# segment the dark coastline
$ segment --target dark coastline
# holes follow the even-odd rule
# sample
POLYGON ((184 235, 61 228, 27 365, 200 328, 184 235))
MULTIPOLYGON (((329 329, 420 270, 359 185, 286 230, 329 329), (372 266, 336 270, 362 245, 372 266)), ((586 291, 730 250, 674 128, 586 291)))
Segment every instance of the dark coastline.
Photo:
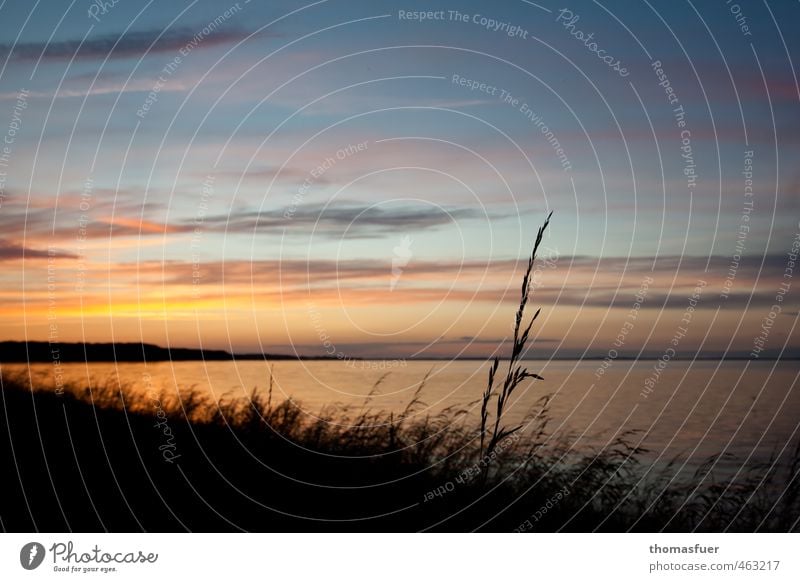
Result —
POLYGON ((308 360, 328 360, 336 358, 299 356, 279 354, 235 354, 222 350, 204 350, 188 348, 166 348, 152 344, 141 343, 61 343, 2 341, 0 345, 0 363, 47 363, 57 361, 63 363, 108 362, 148 362, 171 361, 224 361, 243 360, 285 360, 289 361, 308 360))
MULTIPOLYGON (((166 348, 154 344, 129 342, 115 343, 53 343, 38 341, 0 341, 0 363, 50 363, 55 361, 66 363, 195 361, 258 361, 337 361, 336 356, 323 356, 263 353, 234 353, 222 350, 185 348, 166 348)), ((800 354, 792 352, 783 354, 776 350, 773 352, 766 352, 758 358, 753 358, 746 354, 737 352, 731 353, 706 352, 699 354, 681 353, 670 359, 677 361, 800 361, 800 354)), ((606 358, 605 354, 590 353, 582 354, 555 355, 548 357, 538 354, 531 354, 523 359, 530 361, 601 361, 606 358)), ((431 356, 407 359, 411 361, 488 361, 489 355, 452 358, 431 356)), ((641 361, 656 360, 662 355, 657 353, 619 355, 613 360, 624 361, 641 361)), ((398 357, 347 357, 352 361, 406 359, 398 357)))

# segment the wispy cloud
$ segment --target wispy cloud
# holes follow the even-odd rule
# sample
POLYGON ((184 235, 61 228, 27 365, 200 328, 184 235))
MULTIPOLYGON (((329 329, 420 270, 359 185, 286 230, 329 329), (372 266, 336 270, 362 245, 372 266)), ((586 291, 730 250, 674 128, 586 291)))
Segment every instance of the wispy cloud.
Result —
MULTIPOLYGON (((526 262, 513 259, 496 260, 478 259, 458 261, 420 259, 409 264, 404 273, 405 286, 389 293, 387 284, 391 271, 391 261, 371 259, 325 260, 277 259, 273 260, 233 260, 204 262, 200 265, 185 261, 119 263, 113 268, 118 281, 130 280, 132 285, 157 285, 163 289, 199 284, 207 298, 227 301, 240 294, 245 299, 253 293, 263 298, 303 302, 310 292, 317 303, 392 304, 450 301, 484 301, 492 303, 517 301, 517 283, 526 262)), ((721 256, 712 257, 710 268, 705 270, 706 258, 685 257, 677 270, 677 257, 666 257, 656 273, 652 271, 653 257, 632 260, 624 271, 620 266, 626 260, 616 257, 597 260, 589 257, 560 257, 557 268, 548 270, 542 277, 545 285, 534 290, 535 301, 541 305, 629 310, 645 276, 653 279, 641 310, 684 309, 698 280, 706 281, 707 289, 698 308, 742 309, 772 305, 785 266, 781 255, 767 255, 760 273, 761 259, 754 256, 743 261, 732 291, 725 300, 719 297, 729 261, 721 256)), ((91 280, 96 275, 98 285, 105 284, 108 266, 103 266, 95 273, 91 271, 86 276, 91 280)))
POLYGON ((0 239, 0 261, 6 261, 22 259, 40 259, 49 257, 56 258, 76 258, 76 255, 60 251, 52 250, 42 250, 29 248, 0 239))
MULTIPOLYGON (((14 45, 6 43, 0 45, 0 58, 6 58, 9 54, 13 60, 64 59, 87 59, 108 58, 117 59, 138 57, 147 52, 151 54, 178 51, 196 39, 198 32, 187 27, 164 31, 157 29, 129 32, 121 36, 113 34, 91 37, 82 43, 78 39, 53 42, 27 42, 14 45)), ((230 27, 223 30, 218 30, 203 38, 196 48, 207 48, 212 46, 234 42, 244 38, 250 33, 238 28, 230 27)))
POLYGON ((285 228, 290 235, 295 230, 307 236, 310 231, 323 236, 335 238, 380 238, 388 234, 432 229, 463 220, 478 219, 486 215, 475 209, 463 207, 441 208, 417 205, 365 205, 361 203, 345 202, 333 205, 306 205, 301 207, 264 211, 241 211, 209 217, 204 221, 208 229, 227 232, 257 232, 263 234, 280 234, 285 228))

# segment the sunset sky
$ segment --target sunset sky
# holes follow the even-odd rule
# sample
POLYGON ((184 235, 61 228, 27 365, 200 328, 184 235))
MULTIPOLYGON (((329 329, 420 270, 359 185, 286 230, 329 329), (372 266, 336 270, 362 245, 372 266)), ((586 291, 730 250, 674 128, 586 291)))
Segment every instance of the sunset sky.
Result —
POLYGON ((363 357, 481 356, 492 353, 509 334, 523 265, 546 213, 554 212, 535 275, 534 305, 543 309, 533 351, 542 356, 604 355, 624 328, 621 353, 662 355, 681 326, 687 329, 674 346, 678 353, 750 353, 760 336, 764 356, 782 351, 798 356, 798 282, 789 255, 800 246, 800 88, 793 71, 800 58, 797 2, 746 3, 664 2, 623 3, 483 2, 184 2, 63 2, 4 2, 0 12, 0 293, 0 340, 143 341, 171 346, 363 357), (705 282, 699 299, 689 301, 700 281, 705 282), (413 12, 432 11, 422 22, 413 12))

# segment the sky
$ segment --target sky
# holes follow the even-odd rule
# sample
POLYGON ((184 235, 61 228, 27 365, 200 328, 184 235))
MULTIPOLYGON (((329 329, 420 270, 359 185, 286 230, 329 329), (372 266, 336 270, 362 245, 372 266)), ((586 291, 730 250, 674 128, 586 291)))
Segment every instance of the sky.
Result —
POLYGON ((798 78, 800 5, 795 2, 487 2, 359 2, 98 1, 0 3, 0 339, 62 342, 142 341, 176 347, 204 347, 234 351, 387 358, 480 357, 506 350, 522 274, 538 228, 551 210, 554 214, 534 266, 532 307, 540 308, 531 356, 550 357, 687 354, 798 355, 796 253, 800 240, 800 88, 798 78))

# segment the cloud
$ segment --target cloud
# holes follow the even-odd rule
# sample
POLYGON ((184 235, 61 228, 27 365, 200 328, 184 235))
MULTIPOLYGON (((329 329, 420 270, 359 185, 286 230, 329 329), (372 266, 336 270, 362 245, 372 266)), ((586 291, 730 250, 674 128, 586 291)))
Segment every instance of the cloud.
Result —
POLYGON ((333 238, 379 238, 389 233, 406 232, 433 229, 461 220, 489 217, 475 209, 459 207, 441 209, 437 207, 416 205, 366 205, 345 202, 335 205, 306 205, 301 207, 266 211, 243 211, 205 218, 206 229, 222 232, 258 232, 264 234, 279 234, 285 229, 290 233, 297 230, 307 236, 311 228, 315 234, 333 238))
MULTIPOLYGON (((514 259, 412 260, 404 271, 404 286, 389 293, 391 263, 386 260, 366 259, 328 260, 277 259, 273 260, 229 260, 202 263, 199 267, 184 261, 125 263, 114 266, 119 277, 135 277, 140 281, 158 282, 166 286, 184 286, 196 281, 210 294, 221 292, 227 297, 254 294, 288 302, 295 297, 303 299, 311 292, 318 303, 389 304, 452 301, 518 302, 518 281, 525 262, 514 259)), ((659 257, 657 273, 652 271, 653 257, 633 258, 623 272, 624 258, 559 257, 558 267, 543 272, 539 278, 544 285, 533 290, 533 300, 537 305, 630 310, 645 277, 652 277, 641 310, 686 309, 698 280, 707 281, 697 309, 742 310, 772 306, 785 266, 781 255, 767 255, 757 283, 755 277, 761 262, 760 257, 744 260, 728 298, 721 296, 729 259, 713 255, 709 270, 705 269, 707 258, 684 256, 680 270, 676 270, 678 257, 659 257)), ((787 298, 787 307, 796 305, 795 298, 787 298)))
POLYGON ((159 198, 160 192, 152 196, 153 200, 144 202, 142 198, 142 191, 138 189, 120 189, 94 188, 92 192, 91 208, 86 211, 81 210, 83 201, 79 192, 67 191, 58 197, 57 207, 54 197, 33 196, 28 203, 20 193, 12 192, 0 215, 0 233, 11 239, 25 238, 43 244, 74 244, 77 235, 90 239, 133 236, 137 237, 186 233, 194 229, 188 224, 168 224, 142 216, 164 211, 164 207, 159 198), (84 215, 89 215, 88 221, 84 215))
MULTIPOLYGON (((265 182, 275 180, 279 180, 295 184, 300 183, 307 179, 313 179, 314 184, 329 184, 331 181, 324 176, 313 177, 308 170, 302 170, 298 168, 270 166, 261 166, 246 170, 236 171, 225 171, 217 172, 216 176, 231 178, 235 180, 253 180, 261 182, 265 182)), ((207 173, 201 173, 200 176, 205 177, 207 173)))
POLYGON ((52 251, 32 249, 0 239, 0 261, 6 261, 22 259, 37 259, 50 257, 57 258, 76 258, 76 255, 71 254, 58 251, 52 251))
POLYGON ((78 59, 116 58, 120 59, 140 56, 146 52, 150 54, 169 52, 176 52, 192 43, 198 43, 192 49, 204 48, 238 41, 246 37, 249 33, 241 29, 230 27, 223 30, 215 31, 206 36, 201 36, 196 29, 182 28, 165 31, 157 29, 127 32, 122 36, 111 34, 90 38, 82 43, 78 40, 69 40, 53 42, 33 42, 13 44, 0 44, 0 59, 10 55, 14 60, 63 59, 70 59, 74 56, 78 59))

